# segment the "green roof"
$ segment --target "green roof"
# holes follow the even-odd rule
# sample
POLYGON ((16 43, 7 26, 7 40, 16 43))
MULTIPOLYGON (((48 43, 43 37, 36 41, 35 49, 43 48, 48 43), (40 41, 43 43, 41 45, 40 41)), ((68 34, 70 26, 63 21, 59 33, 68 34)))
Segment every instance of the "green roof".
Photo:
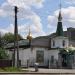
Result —
POLYGON ((64 35, 62 26, 62 22, 58 22, 56 33, 57 36, 63 36, 64 35))
MULTIPOLYGON (((22 46, 28 46, 29 44, 29 40, 25 39, 26 40, 22 40, 18 41, 19 47, 22 46)), ((10 43, 9 43, 4 47, 7 48, 13 48, 14 46, 14 42, 10 43)))

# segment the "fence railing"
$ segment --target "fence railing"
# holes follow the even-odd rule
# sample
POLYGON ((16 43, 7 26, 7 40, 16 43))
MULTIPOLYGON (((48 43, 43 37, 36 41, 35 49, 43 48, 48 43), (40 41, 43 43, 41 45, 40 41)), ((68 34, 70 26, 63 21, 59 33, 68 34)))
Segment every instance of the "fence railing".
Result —
POLYGON ((2 59, 0 59, 0 67, 8 67, 12 66, 12 60, 2 59))

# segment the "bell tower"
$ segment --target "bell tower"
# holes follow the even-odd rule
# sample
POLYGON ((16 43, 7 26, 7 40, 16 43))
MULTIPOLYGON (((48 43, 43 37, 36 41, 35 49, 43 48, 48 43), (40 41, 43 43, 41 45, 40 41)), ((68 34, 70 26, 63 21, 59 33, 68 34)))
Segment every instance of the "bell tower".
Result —
POLYGON ((58 20, 56 33, 57 36, 63 36, 63 29, 62 24, 62 20, 61 7, 61 2, 60 0, 60 4, 59 8, 60 6, 59 13, 58 20))
POLYGON ((68 47, 68 38, 66 37, 64 37, 64 33, 62 25, 62 20, 61 7, 61 0, 60 1, 60 6, 59 4, 60 9, 59 7, 59 12, 58 19, 56 32, 56 36, 51 38, 51 48, 63 48, 68 47))

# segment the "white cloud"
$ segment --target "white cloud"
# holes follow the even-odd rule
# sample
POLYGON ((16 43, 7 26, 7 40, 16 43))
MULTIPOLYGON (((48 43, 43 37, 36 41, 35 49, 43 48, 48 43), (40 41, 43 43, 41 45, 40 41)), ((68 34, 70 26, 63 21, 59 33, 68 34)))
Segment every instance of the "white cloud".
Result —
POLYGON ((15 6, 26 8, 30 8, 31 6, 42 7, 43 5, 44 0, 7 0, 10 5, 15 6))
MULTIPOLYGON (((7 2, 2 4, 2 6, 0 8, 0 14, 3 14, 1 15, 0 15, 1 17, 5 16, 3 17, 11 17, 13 20, 14 12, 14 7, 12 6, 17 5, 19 7, 18 12, 19 10, 18 15, 18 20, 20 21, 21 20, 25 20, 25 19, 29 20, 27 25, 26 23, 24 24, 22 24, 18 26, 19 33, 21 33, 23 37, 25 37, 24 34, 27 35, 28 31, 28 24, 31 25, 31 29, 33 37, 41 35, 45 35, 45 31, 44 33, 43 29, 40 17, 31 9, 32 6, 39 7, 39 8, 43 6, 43 1, 45 0, 28 0, 30 1, 26 0, 7 0, 7 2), (32 22, 29 22, 30 21, 32 22)), ((13 33, 14 32, 14 28, 13 24, 10 24, 9 26, 4 29, 0 30, 4 33, 9 32, 11 32, 13 33)))
POLYGON ((48 21, 49 23, 53 22, 53 20, 55 17, 51 15, 48 16, 48 21))
POLYGON ((34 17, 33 15, 31 19, 33 23, 36 27, 36 29, 39 33, 42 29, 42 25, 40 17, 38 15, 34 15, 34 17))
POLYGON ((0 32, 3 34, 7 33, 8 31, 4 29, 0 28, 0 32))
MULTIPOLYGON (((74 27, 75 29, 75 7, 71 7, 73 6, 66 8, 62 8, 62 22, 64 30, 65 30, 69 27, 74 27)), ((53 15, 49 15, 48 18, 48 23, 49 21, 48 27, 50 30, 50 32, 55 32, 56 30, 58 20, 57 22, 58 18, 58 16, 59 10, 56 10, 53 15)))
MULTIPOLYGON (((32 25, 30 25, 31 26, 31 32, 33 37, 41 36, 41 35, 43 36, 47 34, 43 31, 42 26, 40 27, 40 25, 37 25, 37 26, 34 24, 34 21, 32 25), (39 28, 38 27, 39 27, 39 28), (40 28, 41 28, 41 29, 40 28), (38 30, 39 29, 39 30, 38 30)), ((18 25, 18 32, 20 34, 23 36, 23 38, 26 38, 28 34, 29 31, 29 25, 28 24, 24 24, 24 25, 18 25)), ((2 32, 4 35, 5 33, 11 32, 11 33, 14 33, 14 25, 12 24, 9 25, 8 27, 5 28, 2 28, 0 29, 0 32, 2 32)), ((38 20, 37 20, 38 21, 38 20)))
MULTIPOLYGON (((68 21, 73 20, 72 22, 74 22, 75 18, 75 7, 69 6, 71 7, 66 8, 62 8, 62 16, 64 21, 68 21)), ((58 10, 53 13, 56 15, 57 15, 59 11, 60 10, 58 10)))
POLYGON ((0 32, 4 34, 9 32, 14 33, 14 28, 13 24, 10 24, 8 27, 4 28, 0 28, 0 32))
POLYGON ((6 15, 7 14, 3 11, 5 10, 0 9, 0 16, 1 16, 5 17, 6 15))
POLYGON ((68 4, 75 4, 75 0, 66 0, 64 1, 68 4))
POLYGON ((50 31, 49 30, 50 33, 49 34, 53 32, 55 32, 57 23, 57 17, 56 19, 55 15, 49 15, 48 18, 48 26, 47 26, 50 31))

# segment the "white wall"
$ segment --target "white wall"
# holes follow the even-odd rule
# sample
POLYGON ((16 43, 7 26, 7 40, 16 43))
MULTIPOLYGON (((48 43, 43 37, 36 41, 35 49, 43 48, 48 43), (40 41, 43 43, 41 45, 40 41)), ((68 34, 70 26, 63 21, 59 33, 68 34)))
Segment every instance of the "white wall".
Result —
POLYGON ((48 57, 50 60, 51 56, 54 56, 54 59, 58 60, 58 56, 59 50, 49 50, 48 55, 50 56, 48 57))
POLYGON ((39 51, 44 51, 44 62, 42 64, 38 64, 42 66, 47 64, 48 62, 48 49, 46 48, 34 48, 33 52, 35 61, 36 61, 36 52, 39 51))
MULTIPOLYGON (((27 66, 27 60, 31 60, 30 59, 32 60, 33 59, 33 55, 31 49, 29 48, 25 49, 21 48, 19 48, 19 60, 21 60, 21 66, 27 66)), ((13 51, 8 50, 10 51, 8 51, 10 58, 11 60, 12 58, 13 51)), ((17 52, 15 50, 15 62, 17 63, 17 52)), ((16 65, 17 65, 18 64, 16 64, 16 65)))
POLYGON ((27 66, 27 61, 29 58, 30 62, 30 66, 33 66, 36 61, 36 52, 39 51, 44 51, 44 62, 40 64, 41 66, 46 65, 47 65, 48 61, 48 56, 49 58, 48 53, 48 49, 46 48, 33 48, 33 49, 32 51, 29 47, 28 49, 23 49, 25 50, 21 49, 19 51, 19 57, 21 61, 21 65, 23 66, 27 66))
POLYGON ((33 59, 33 55, 31 49, 29 48, 27 49, 20 49, 19 52, 19 58, 21 61, 21 65, 23 66, 27 66, 27 60, 32 60, 33 59))
MULTIPOLYGON (((34 48, 32 49, 34 50, 29 49, 31 48, 25 49, 20 48, 19 51, 19 58, 21 61, 21 66, 26 67, 27 65, 27 61, 28 59, 30 63, 28 64, 31 66, 33 66, 36 61, 36 52, 39 51, 44 51, 44 62, 38 65, 43 66, 47 66, 48 64, 48 60, 50 60, 51 56, 54 56, 54 59, 58 59, 58 56, 59 50, 49 50, 46 48, 39 48, 41 47, 37 48, 38 47, 34 48)), ((12 58, 12 52, 10 50, 10 54, 12 58)), ((16 54, 16 56, 17 56, 17 55, 16 54)), ((15 58, 16 58, 16 57, 15 56, 15 58)))
POLYGON ((61 37, 56 37, 51 39, 51 48, 60 48, 64 48, 69 46, 69 41, 67 37, 65 37, 59 36, 61 37), (63 44, 63 39, 65 42, 65 46, 63 47, 62 42, 63 44), (53 46, 53 39, 55 42, 55 46, 53 46))

